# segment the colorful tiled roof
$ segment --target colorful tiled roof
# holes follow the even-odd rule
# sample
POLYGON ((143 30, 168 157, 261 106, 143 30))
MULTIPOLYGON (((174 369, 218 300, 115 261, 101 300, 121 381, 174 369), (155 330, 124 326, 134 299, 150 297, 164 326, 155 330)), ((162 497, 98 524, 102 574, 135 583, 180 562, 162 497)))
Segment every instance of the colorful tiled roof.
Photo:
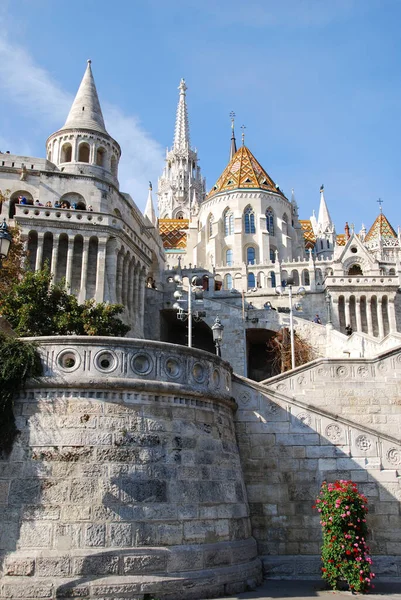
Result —
POLYGON ((162 239, 164 248, 167 250, 179 249, 181 250, 186 248, 186 233, 182 230, 188 229, 189 223, 189 219, 159 219, 159 232, 162 239))
POLYGON ((338 234, 336 240, 337 245, 340 246, 345 246, 347 241, 345 234, 338 234))
POLYGON ((365 239, 366 242, 380 237, 383 238, 397 238, 397 235, 393 228, 383 213, 381 212, 376 219, 366 236, 365 239))
POLYGON ((310 220, 299 220, 303 234, 305 242, 305 246, 307 249, 315 247, 314 246, 316 241, 316 237, 313 230, 312 224, 310 220))
POLYGON ((235 154, 214 186, 207 196, 209 198, 214 195, 223 192, 238 189, 260 189, 274 192, 283 195, 281 191, 278 189, 273 181, 246 146, 241 146, 235 154))

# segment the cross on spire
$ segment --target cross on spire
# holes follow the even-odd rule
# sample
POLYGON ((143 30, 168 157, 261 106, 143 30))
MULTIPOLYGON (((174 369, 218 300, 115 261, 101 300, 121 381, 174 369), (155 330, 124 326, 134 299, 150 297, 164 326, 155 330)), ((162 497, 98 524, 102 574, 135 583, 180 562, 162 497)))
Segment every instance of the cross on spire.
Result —
POLYGON ((229 115, 231 119, 231 127, 233 131, 234 129, 234 123, 236 115, 234 111, 231 111, 229 114, 229 115))
POLYGON ((379 204, 380 208, 380 212, 382 212, 382 205, 383 201, 380 197, 377 201, 379 204))
POLYGON ((235 115, 236 116, 234 111, 230 111, 229 115, 231 119, 231 127, 232 131, 230 147, 230 153, 229 158, 231 162, 231 160, 237 151, 236 141, 235 137, 234 126, 235 115))
POLYGON ((246 127, 245 125, 241 125, 242 135, 242 145, 245 145, 245 131, 246 127))

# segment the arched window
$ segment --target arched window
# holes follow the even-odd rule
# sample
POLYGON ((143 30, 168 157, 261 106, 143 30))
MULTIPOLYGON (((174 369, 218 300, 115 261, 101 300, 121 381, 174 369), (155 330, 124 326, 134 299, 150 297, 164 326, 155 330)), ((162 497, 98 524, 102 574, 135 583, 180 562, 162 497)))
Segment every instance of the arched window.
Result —
POLYGON ((276 276, 274 271, 271 271, 269 275, 270 275, 271 281, 271 286, 272 288, 276 288, 276 276))
POLYGON ((360 265, 356 264, 353 264, 348 271, 348 275, 351 276, 359 275, 363 275, 363 273, 360 265))
POLYGON ((233 266, 233 250, 231 249, 227 249, 226 252, 226 266, 233 266))
POLYGON ((178 212, 176 215, 176 219, 184 219, 184 215, 183 212, 178 212))
POLYGON ((117 176, 117 160, 115 156, 112 156, 111 159, 111 171, 112 175, 117 176))
POLYGON ((302 284, 305 285, 310 285, 310 280, 309 271, 305 269, 302 272, 302 284))
POLYGON ((288 233, 288 218, 286 214, 287 213, 284 213, 282 219, 282 233, 285 235, 289 234, 288 233))
POLYGON ((96 165, 99 166, 104 167, 105 165, 105 161, 106 153, 104 149, 105 148, 98 148, 96 154, 96 165))
POLYGON ((387 273, 391 276, 394 276, 396 273, 394 268, 390 268, 389 271, 389 273, 387 273))
POLYGON ((70 143, 66 143, 62 146, 61 151, 61 155, 60 162, 62 163, 71 162, 72 158, 72 147, 70 143))
POLYGON ((227 274, 225 275, 224 284, 224 288, 228 290, 232 289, 233 285, 233 282, 231 274, 227 274))
POLYGON ((275 261, 276 256, 275 251, 274 249, 270 249, 270 254, 269 252, 270 258, 270 260, 273 264, 275 261))
POLYGON ((253 234, 256 232, 255 223, 255 215, 253 210, 251 206, 249 206, 245 209, 244 214, 245 234, 253 234))
POLYGON ((248 247, 247 250, 247 262, 248 266, 249 264, 251 265, 255 264, 255 248, 253 247, 248 247))
POLYGON ((248 289, 256 288, 255 277, 254 273, 248 273, 248 289))
POLYGON ((224 230, 225 236, 232 235, 234 232, 234 216, 233 212, 229 209, 226 209, 225 213, 224 214, 224 230))
POLYGON ((79 146, 78 161, 81 162, 89 163, 90 153, 90 149, 89 144, 85 143, 81 143, 79 146))
POLYGON ((265 213, 266 219, 266 228, 270 235, 274 236, 274 214, 271 208, 268 208, 265 213))
POLYGON ((213 233, 213 225, 214 219, 213 215, 209 215, 208 222, 208 237, 211 238, 213 233))

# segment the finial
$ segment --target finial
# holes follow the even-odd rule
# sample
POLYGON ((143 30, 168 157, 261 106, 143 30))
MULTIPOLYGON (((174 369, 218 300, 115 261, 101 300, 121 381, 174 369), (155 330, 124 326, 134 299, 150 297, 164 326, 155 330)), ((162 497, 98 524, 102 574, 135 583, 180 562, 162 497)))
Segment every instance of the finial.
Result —
POLYGON ((87 62, 90 66, 92 61, 91 59, 88 59, 87 62))
POLYGON ((383 199, 382 201, 380 197, 377 201, 379 203, 380 209, 380 213, 382 213, 382 207, 383 199))
POLYGON ((324 190, 324 185, 323 183, 320 187, 320 192, 323 192, 324 190))
POLYGON ((231 127, 234 132, 234 125, 235 117, 236 115, 234 111, 231 111, 229 115, 231 119, 231 127))
POLYGON ((180 82, 180 84, 178 88, 180 90, 180 94, 184 94, 185 96, 185 91, 187 90, 187 86, 186 85, 185 80, 183 77, 180 82))
POLYGON ((242 133, 242 145, 245 145, 245 131, 246 127, 245 125, 241 125, 242 133))
POLYGON ((149 190, 152 190, 152 183, 153 182, 149 181, 149 190))

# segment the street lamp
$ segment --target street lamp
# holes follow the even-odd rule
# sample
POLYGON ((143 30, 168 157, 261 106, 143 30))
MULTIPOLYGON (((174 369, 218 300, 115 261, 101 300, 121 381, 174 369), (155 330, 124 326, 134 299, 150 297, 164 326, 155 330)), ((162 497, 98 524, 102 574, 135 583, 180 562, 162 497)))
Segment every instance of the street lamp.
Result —
POLYGON ((0 269, 2 266, 2 261, 7 258, 12 240, 12 237, 8 230, 8 226, 4 217, 3 222, 0 226, 0 269))
MULTIPOLYGON (((293 290, 292 292, 293 278, 288 278, 286 282, 283 282, 284 285, 276 287, 276 293, 280 295, 284 295, 287 286, 289 293, 289 305, 290 327, 290 333, 291 355, 291 365, 293 370, 296 366, 295 361, 295 350, 294 337, 293 314, 293 290)), ((305 288, 300 286, 295 294, 301 296, 305 295, 305 288)))
POLYGON ((195 302, 202 302, 204 298, 197 298, 197 294, 203 289, 200 278, 195 276, 190 279, 188 277, 188 300, 187 311, 184 310, 181 304, 183 302, 182 298, 183 282, 182 278, 180 274, 176 274, 174 277, 174 281, 177 285, 177 289, 174 293, 174 297, 176 301, 173 305, 173 309, 177 310, 177 319, 184 320, 188 318, 188 347, 192 347, 192 324, 193 318, 198 321, 201 320, 201 316, 206 316, 199 311, 193 315, 192 304, 192 293, 195 292, 195 302))
POLYGON ((215 320, 215 322, 212 327, 213 340, 215 344, 216 348, 216 355, 220 357, 221 357, 221 345, 223 337, 223 333, 224 327, 220 320, 218 316, 217 316, 215 320))

